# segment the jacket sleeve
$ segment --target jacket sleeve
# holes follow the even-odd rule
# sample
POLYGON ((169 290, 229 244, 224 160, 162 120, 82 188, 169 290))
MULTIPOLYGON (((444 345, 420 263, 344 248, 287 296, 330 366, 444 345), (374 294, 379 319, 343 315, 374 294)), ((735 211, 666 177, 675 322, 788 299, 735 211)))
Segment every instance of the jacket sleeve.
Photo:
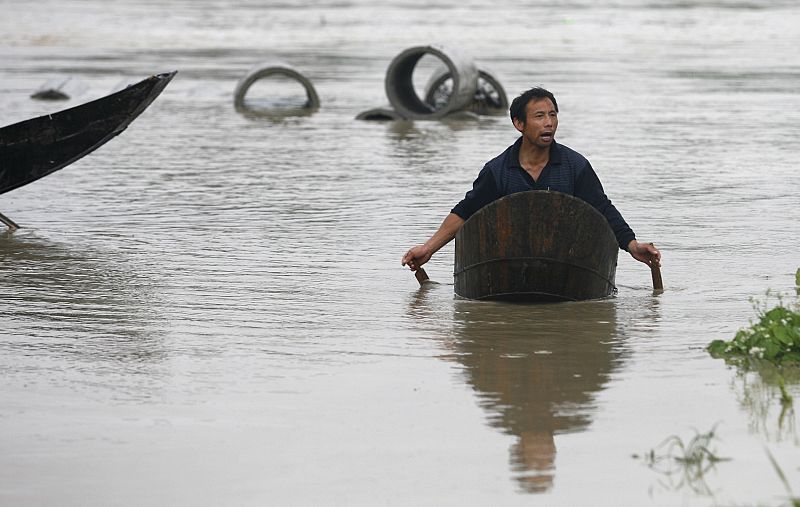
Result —
POLYGON ((465 220, 466 220, 481 208, 501 197, 496 180, 491 170, 485 165, 473 183, 473 188, 466 193, 464 198, 450 211, 465 220))
POLYGON ((635 239, 635 235, 622 216, 604 192, 602 185, 591 165, 587 160, 587 165, 577 178, 575 186, 575 195, 587 202, 604 215, 610 226, 621 249, 627 251, 627 247, 630 241, 635 239))

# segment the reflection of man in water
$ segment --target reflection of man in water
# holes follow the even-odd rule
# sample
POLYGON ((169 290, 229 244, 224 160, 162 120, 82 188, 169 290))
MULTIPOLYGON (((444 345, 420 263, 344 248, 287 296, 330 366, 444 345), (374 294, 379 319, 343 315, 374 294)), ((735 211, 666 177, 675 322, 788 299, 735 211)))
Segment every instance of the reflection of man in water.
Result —
POLYGON ((556 449, 553 434, 549 432, 525 433, 519 435, 519 441, 511 448, 512 458, 512 469, 519 474, 518 480, 522 488, 528 493, 539 493, 548 491, 552 486, 554 481, 556 449))
POLYGON ((482 407, 488 412, 491 425, 518 438, 511 449, 511 466, 522 489, 531 493, 545 492, 552 487, 555 475, 556 435, 583 431, 590 425, 595 393, 599 392, 620 357, 611 342, 615 331, 614 302, 598 302, 527 306, 486 303, 462 302, 456 309, 456 343, 459 361, 463 364, 467 382, 475 388, 482 407))

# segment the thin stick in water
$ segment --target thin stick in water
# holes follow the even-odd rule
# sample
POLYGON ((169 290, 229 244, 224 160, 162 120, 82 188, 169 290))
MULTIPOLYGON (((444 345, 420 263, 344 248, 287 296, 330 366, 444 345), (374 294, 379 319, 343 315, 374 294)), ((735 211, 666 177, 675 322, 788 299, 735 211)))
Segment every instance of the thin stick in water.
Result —
POLYGON ((9 229, 12 232, 20 228, 19 227, 13 220, 12 222, 12 220, 1 213, 0 214, 0 222, 4 223, 9 229))
MULTIPOLYGON (((659 293, 663 292, 663 283, 659 266, 654 258, 650 264, 653 286, 654 292, 659 293)), ((655 244, 650 243, 651 247, 655 244)))
POLYGON ((424 269, 420 267, 414 273, 416 278, 418 282, 422 285, 430 279, 424 269))

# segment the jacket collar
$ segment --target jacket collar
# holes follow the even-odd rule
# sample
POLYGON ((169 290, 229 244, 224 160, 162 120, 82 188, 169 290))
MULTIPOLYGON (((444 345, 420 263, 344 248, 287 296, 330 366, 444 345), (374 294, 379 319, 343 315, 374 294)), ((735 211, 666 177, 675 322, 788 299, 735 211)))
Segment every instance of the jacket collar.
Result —
MULTIPOLYGON (((519 162, 519 154, 523 138, 521 135, 511 147, 509 162, 509 167, 516 167, 521 168, 521 164, 519 162)), ((561 147, 555 140, 551 143, 550 148, 549 159, 547 165, 561 165, 561 147)))

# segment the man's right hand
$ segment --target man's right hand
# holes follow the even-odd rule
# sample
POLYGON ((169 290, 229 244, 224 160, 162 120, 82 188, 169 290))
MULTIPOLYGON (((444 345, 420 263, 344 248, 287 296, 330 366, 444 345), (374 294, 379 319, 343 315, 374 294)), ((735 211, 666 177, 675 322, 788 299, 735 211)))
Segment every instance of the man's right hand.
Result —
POLYGON ((417 271, 423 264, 427 263, 436 252, 455 237, 456 234, 465 221, 457 215, 451 212, 444 220, 435 234, 423 244, 415 246, 408 250, 401 261, 402 266, 408 265, 412 271, 417 271))
POLYGON ((404 266, 408 265, 411 270, 414 271, 418 270, 422 265, 429 261, 432 256, 433 252, 430 252, 428 248, 424 245, 417 245, 408 250, 401 260, 401 264, 404 266))

